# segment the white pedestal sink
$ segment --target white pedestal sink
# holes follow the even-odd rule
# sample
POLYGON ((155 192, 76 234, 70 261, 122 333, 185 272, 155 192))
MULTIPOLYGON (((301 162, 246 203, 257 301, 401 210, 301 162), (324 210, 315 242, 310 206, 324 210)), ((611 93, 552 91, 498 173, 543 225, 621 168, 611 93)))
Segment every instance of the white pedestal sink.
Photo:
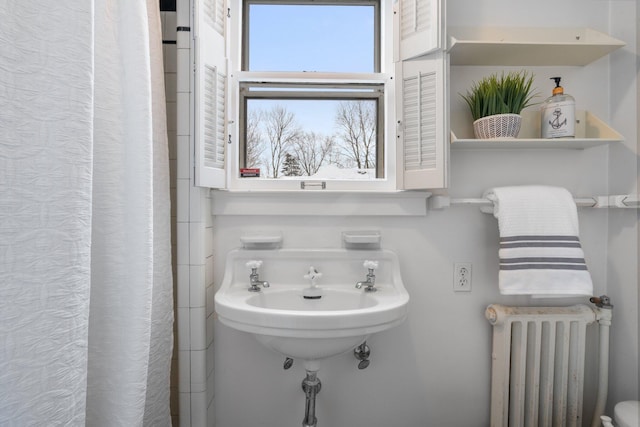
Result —
POLYGON ((369 335, 397 326, 406 318, 409 296, 403 285, 396 254, 387 250, 307 249, 249 250, 239 249, 230 252, 227 257, 225 274, 220 288, 215 297, 215 308, 220 321, 231 328, 251 333, 263 344, 287 357, 303 360, 306 370, 313 371, 318 370, 318 361, 353 349, 365 341, 369 335), (257 292, 249 292, 250 270, 246 264, 252 261, 262 261, 259 268, 259 280, 269 282, 270 286, 257 292), (365 280, 368 271, 363 265, 366 260, 378 261, 378 267, 375 271, 375 292, 355 288, 356 283, 365 280), (304 278, 312 265, 321 276, 315 280, 317 287, 312 293, 315 299, 307 299, 311 282, 304 278))

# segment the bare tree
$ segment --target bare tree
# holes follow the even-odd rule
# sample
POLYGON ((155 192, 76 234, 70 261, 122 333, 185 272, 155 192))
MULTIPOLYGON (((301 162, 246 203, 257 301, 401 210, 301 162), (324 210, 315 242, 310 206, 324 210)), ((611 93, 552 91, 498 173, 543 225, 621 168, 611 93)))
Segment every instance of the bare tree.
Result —
POLYGON ((335 139, 331 136, 322 135, 311 131, 302 133, 300 137, 294 142, 294 151, 297 157, 301 169, 304 174, 308 176, 314 175, 318 171, 334 148, 335 144, 335 139))
POLYGON ((265 130, 268 141, 269 153, 270 157, 267 161, 267 166, 273 178, 277 178, 287 149, 299 138, 300 132, 299 128, 295 121, 295 116, 284 107, 277 105, 265 113, 265 130))
POLYGON ((263 115, 261 110, 251 110, 248 115, 248 118, 246 123, 245 144, 246 153, 245 154, 245 163, 247 168, 258 168, 261 162, 261 157, 264 151, 265 147, 262 143, 263 136, 260 127, 263 115))
POLYGON ((360 169, 364 169, 375 168, 376 164, 377 118, 375 102, 361 100, 359 101, 344 101, 339 104, 336 114, 336 123, 340 130, 340 136, 345 141, 344 151, 344 155, 349 159, 360 169))

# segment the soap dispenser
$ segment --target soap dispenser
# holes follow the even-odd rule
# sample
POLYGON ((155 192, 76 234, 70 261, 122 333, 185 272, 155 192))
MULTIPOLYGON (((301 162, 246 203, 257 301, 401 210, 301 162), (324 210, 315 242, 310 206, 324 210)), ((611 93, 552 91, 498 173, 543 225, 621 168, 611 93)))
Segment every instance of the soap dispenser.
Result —
POLYGON ((552 96, 546 99, 543 103, 541 109, 541 130, 542 138, 554 138, 575 137, 575 100, 571 95, 565 94, 562 86, 560 86, 561 77, 552 77, 551 80, 554 80, 556 85, 552 92, 552 96))

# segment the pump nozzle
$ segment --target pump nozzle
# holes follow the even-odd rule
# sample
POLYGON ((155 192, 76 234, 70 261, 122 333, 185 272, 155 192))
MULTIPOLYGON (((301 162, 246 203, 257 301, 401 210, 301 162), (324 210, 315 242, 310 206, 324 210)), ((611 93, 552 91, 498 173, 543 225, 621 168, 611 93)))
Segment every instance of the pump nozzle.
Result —
POLYGON ((555 81, 556 86, 552 91, 552 95, 564 94, 563 93, 563 88, 564 87, 560 86, 561 77, 551 77, 550 79, 555 81))

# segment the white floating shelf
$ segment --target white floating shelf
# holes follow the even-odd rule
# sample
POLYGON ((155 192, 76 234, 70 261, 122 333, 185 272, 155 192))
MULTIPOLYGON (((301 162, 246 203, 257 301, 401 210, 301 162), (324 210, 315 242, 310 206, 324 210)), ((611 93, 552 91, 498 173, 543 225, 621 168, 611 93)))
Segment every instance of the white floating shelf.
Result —
POLYGON ((566 138, 546 139, 540 138, 540 111, 522 111, 523 120, 520 133, 517 138, 509 139, 475 139, 471 123, 458 121, 459 128, 455 128, 456 124, 452 119, 451 144, 451 149, 541 149, 583 149, 622 141, 624 138, 600 119, 587 111, 577 110, 576 115, 576 138, 566 138))
POLYGON ((600 32, 587 28, 538 28, 516 27, 451 27, 448 31, 451 36, 449 47, 450 65, 553 66, 584 66, 625 45, 625 43, 600 32))

